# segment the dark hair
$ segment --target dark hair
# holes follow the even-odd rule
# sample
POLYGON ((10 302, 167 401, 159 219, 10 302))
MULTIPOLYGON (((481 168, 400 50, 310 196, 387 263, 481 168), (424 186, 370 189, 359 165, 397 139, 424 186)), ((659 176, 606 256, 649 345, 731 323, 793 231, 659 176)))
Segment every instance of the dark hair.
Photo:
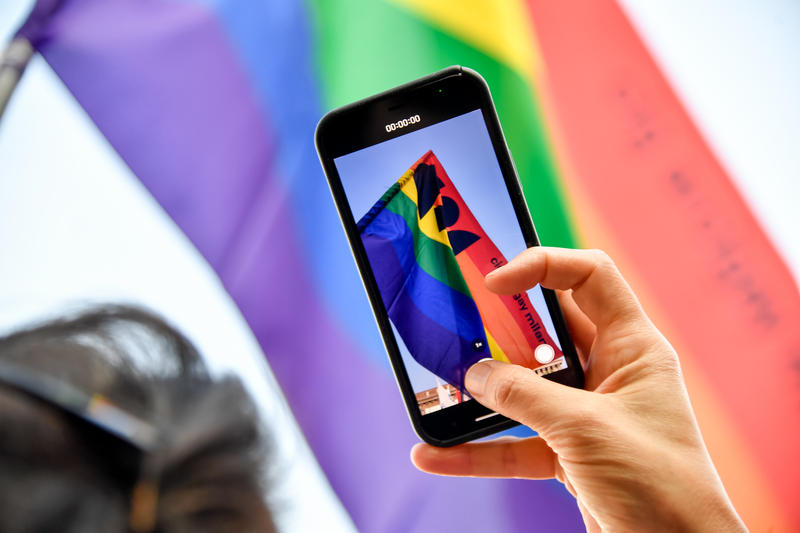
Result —
POLYGON ((104 430, 77 419, 58 407, 0 383, 0 531, 114 532, 131 530, 131 503, 147 472, 151 477, 148 529, 159 533, 275 531, 262 493, 264 444, 255 407, 237 378, 212 379, 196 350, 184 336, 151 313, 125 306, 107 306, 0 338, 0 361, 11 363, 67 384, 90 395, 102 395, 115 406, 151 424, 159 437, 153 450, 143 452, 104 430))

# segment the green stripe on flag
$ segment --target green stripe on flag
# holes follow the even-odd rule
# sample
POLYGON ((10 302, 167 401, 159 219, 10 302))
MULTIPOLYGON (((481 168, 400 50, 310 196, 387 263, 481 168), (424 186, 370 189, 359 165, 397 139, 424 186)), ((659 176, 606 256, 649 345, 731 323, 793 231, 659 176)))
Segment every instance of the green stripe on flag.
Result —
POLYGON ((460 64, 475 69, 486 79, 490 87, 507 140, 523 185, 524 192, 542 243, 547 245, 574 247, 577 241, 547 139, 545 124, 533 89, 516 71, 400 8, 380 0, 311 0, 316 25, 318 66, 327 106, 333 107, 345 104, 454 64, 460 64))
POLYGON ((416 260, 420 267, 427 273, 447 286, 464 294, 471 297, 471 293, 464 279, 454 254, 451 248, 425 235, 418 226, 417 205, 407 196, 400 191, 384 208, 393 213, 403 217, 413 236, 416 260))

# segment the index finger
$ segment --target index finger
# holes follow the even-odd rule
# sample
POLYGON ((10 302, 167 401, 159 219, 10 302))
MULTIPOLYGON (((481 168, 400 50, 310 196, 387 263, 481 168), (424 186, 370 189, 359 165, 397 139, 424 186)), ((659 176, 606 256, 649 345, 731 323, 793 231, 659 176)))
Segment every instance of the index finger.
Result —
POLYGON ((604 328, 619 320, 638 322, 647 319, 632 290, 607 254, 599 250, 578 250, 544 247, 534 247, 526 250, 507 264, 487 275, 486 282, 489 289, 500 294, 513 294, 524 291, 538 284, 551 289, 572 290, 573 298, 580 308, 598 328, 604 328))
POLYGON ((512 437, 503 437, 493 440, 469 443, 449 448, 440 448, 421 443, 417 444, 412 448, 411 457, 413 464, 422 471, 439 475, 504 478, 546 479, 556 477, 556 457, 553 451, 541 437, 530 437, 523 439, 512 437))

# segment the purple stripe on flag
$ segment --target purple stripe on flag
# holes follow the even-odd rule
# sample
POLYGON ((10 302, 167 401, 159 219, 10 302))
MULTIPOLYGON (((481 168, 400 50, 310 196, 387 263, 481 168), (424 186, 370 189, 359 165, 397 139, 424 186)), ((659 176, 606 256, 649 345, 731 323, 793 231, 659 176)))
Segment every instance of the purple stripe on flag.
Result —
POLYGON ((313 141, 316 124, 323 112, 320 84, 315 75, 317 67, 313 43, 312 24, 307 11, 313 7, 301 1, 275 1, 243 2, 239 0, 181 0, 212 4, 259 96, 259 102, 279 142, 275 154, 279 180, 288 186, 290 200, 293 205, 292 220, 303 242, 313 242, 313 246, 305 246, 302 250, 320 299, 343 330, 360 344, 362 354, 370 357, 382 366, 387 375, 392 374, 381 341, 373 324, 373 317, 366 299, 324 177, 318 161, 313 141), (328 282, 334 276, 337 283, 328 282))
POLYGON ((16 32, 16 36, 22 37, 33 42, 41 35, 48 23, 50 18, 61 6, 63 0, 38 0, 34 5, 25 22, 16 32))
POLYGON ((42 53, 133 171, 179 223, 211 264, 220 272, 242 226, 253 209, 253 200, 265 186, 270 173, 273 142, 262 120, 254 94, 222 29, 205 8, 183 2, 99 1, 66 1, 37 42, 42 53))

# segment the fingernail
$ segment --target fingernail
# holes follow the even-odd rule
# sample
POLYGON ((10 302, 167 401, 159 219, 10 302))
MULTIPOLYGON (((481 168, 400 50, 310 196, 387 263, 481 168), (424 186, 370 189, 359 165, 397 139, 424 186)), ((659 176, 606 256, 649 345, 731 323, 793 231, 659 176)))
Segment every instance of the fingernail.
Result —
POLYGON ((473 397, 477 397, 483 394, 486 382, 492 371, 492 367, 491 364, 485 361, 480 361, 469 368, 465 376, 465 386, 468 391, 473 397))

